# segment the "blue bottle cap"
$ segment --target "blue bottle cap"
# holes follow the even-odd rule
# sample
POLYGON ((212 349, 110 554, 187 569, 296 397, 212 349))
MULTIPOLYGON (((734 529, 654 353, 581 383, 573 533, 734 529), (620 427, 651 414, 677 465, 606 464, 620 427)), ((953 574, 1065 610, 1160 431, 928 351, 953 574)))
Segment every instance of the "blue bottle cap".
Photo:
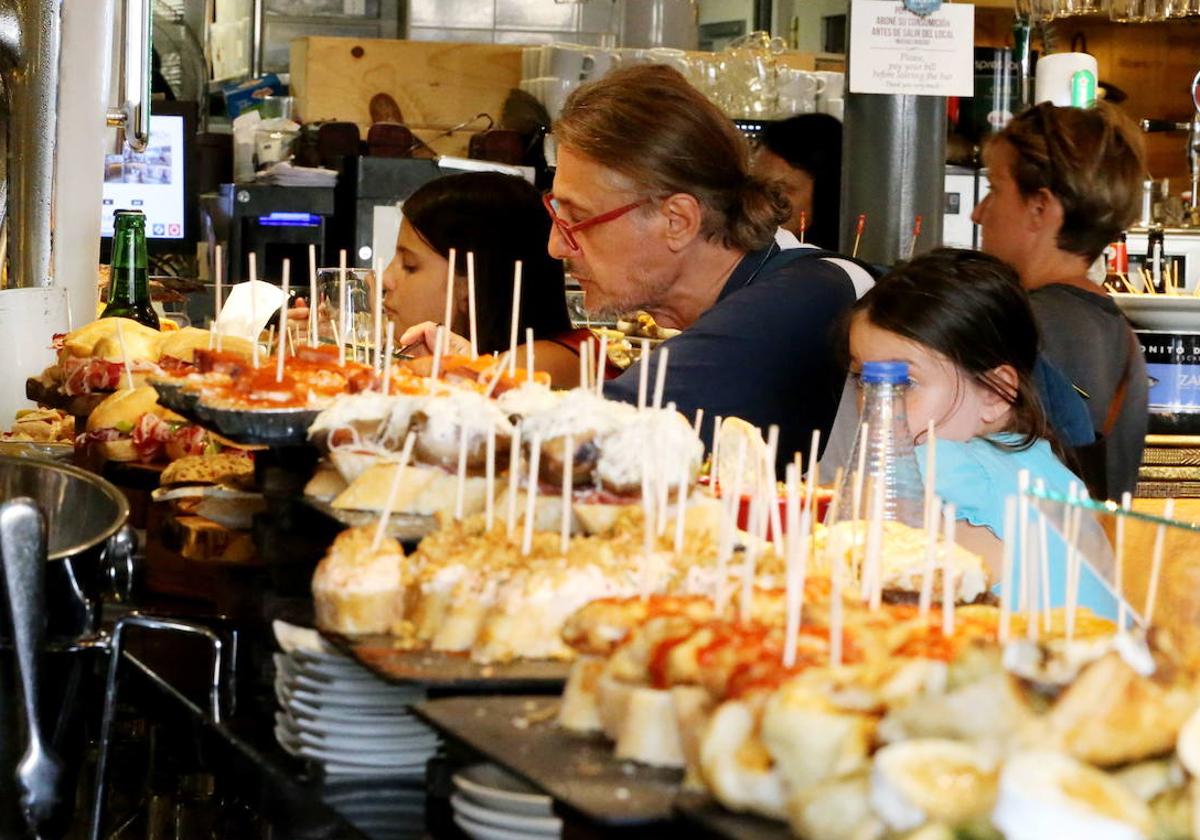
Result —
POLYGON ((864 383, 907 384, 909 380, 907 363, 902 361, 874 361, 862 363, 861 379, 864 383))

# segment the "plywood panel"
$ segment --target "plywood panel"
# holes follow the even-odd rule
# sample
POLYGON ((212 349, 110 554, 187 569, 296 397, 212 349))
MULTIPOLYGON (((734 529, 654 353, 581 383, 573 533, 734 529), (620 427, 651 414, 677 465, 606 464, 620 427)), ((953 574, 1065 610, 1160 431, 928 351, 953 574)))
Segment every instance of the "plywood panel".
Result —
POLYGON ((521 46, 511 45, 473 44, 377 39, 309 37, 293 41, 291 66, 292 86, 298 112, 303 121, 336 120, 356 122, 364 133, 370 124, 369 103, 373 95, 386 92, 396 99, 409 126, 448 129, 483 111, 498 119, 508 91, 517 86, 521 75, 521 46))

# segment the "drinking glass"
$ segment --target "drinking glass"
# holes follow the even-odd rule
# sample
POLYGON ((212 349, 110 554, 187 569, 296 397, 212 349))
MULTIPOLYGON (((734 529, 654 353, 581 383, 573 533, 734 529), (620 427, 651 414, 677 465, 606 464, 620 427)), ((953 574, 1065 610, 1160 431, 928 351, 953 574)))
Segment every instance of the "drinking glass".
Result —
POLYGON ((341 342, 347 347, 347 358, 373 358, 375 351, 375 330, 374 307, 375 276, 373 269, 347 268, 346 275, 344 305, 342 295, 341 272, 339 268, 323 268, 318 270, 318 293, 320 301, 318 312, 318 328, 321 341, 341 342))

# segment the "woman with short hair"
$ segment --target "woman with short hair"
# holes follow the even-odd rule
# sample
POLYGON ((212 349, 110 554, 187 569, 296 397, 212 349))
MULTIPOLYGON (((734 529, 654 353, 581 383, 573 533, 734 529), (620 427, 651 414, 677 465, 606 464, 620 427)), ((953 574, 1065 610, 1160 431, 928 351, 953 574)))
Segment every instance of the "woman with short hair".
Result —
POLYGON ((1085 397, 1098 440, 1082 463, 1092 494, 1113 498, 1135 489, 1148 421, 1148 380, 1140 346, 1123 314, 1101 287, 1088 279, 1088 270, 1111 242, 1137 218, 1145 169, 1140 135, 1131 120, 1104 102, 1088 109, 1058 107, 1044 102, 1015 117, 983 150, 991 190, 972 215, 982 230, 982 249, 1015 267, 1028 292, 1039 329, 1043 354, 1085 397))

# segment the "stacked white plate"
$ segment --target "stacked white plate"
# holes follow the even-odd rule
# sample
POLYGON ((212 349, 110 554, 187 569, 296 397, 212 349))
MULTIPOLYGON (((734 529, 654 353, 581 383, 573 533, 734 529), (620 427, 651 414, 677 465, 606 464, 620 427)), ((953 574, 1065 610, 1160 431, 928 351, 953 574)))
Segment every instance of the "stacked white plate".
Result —
POLYGON ((473 840, 521 840, 525 838, 559 838, 562 834, 562 821, 553 815, 551 797, 542 794, 494 764, 478 764, 464 769, 452 778, 456 791, 451 797, 455 823, 473 840))
POLYGON ((406 778, 423 778, 426 764, 438 748, 437 734, 410 713, 410 706, 426 699, 423 690, 383 682, 349 658, 328 649, 292 627, 281 628, 276 621, 276 636, 285 652, 275 654, 275 691, 279 708, 276 713, 275 738, 288 753, 321 763, 327 774, 406 778))

